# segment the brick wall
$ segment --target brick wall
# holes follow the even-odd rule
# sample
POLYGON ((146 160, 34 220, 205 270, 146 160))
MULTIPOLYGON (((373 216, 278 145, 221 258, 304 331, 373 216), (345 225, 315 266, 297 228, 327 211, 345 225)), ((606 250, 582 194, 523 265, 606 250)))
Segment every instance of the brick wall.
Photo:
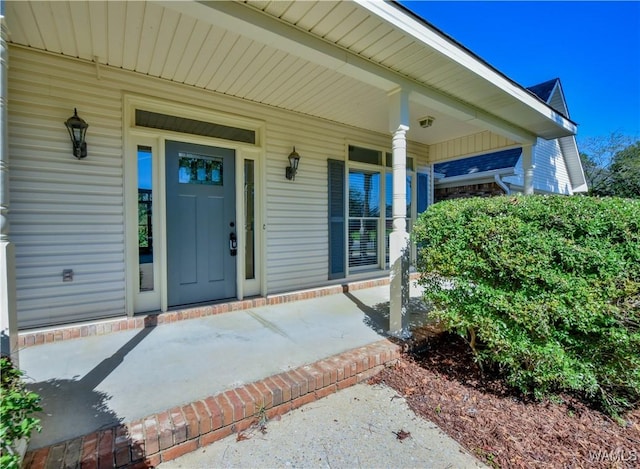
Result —
POLYGON ((435 188, 434 193, 434 198, 435 202, 446 200, 461 198, 480 197, 488 197, 500 195, 504 195, 504 191, 494 182, 489 183, 464 185, 462 186, 443 188, 435 188))

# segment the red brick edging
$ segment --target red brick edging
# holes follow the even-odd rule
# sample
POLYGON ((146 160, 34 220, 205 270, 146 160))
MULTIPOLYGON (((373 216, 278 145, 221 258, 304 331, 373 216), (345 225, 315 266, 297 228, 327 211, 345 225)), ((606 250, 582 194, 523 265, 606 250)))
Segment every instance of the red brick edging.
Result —
POLYGON ((81 467, 86 468, 128 467, 133 468, 155 467, 161 462, 170 460, 226 437, 234 433, 240 433, 256 423, 263 414, 269 419, 285 413, 345 388, 368 379, 399 358, 401 347, 385 339, 372 344, 346 352, 203 399, 128 423, 103 430, 27 453, 23 465, 25 469, 81 467))
MULTIPOLYGON (((389 277, 323 287, 301 291, 272 295, 256 298, 203 306, 156 314, 140 315, 95 321, 90 323, 62 326, 40 331, 26 331, 18 334, 18 348, 23 349, 31 346, 63 341, 83 337, 98 336, 131 329, 141 329, 145 327, 162 325, 184 320, 199 318, 224 313, 315 298, 380 286, 389 285, 389 277)), ((412 274, 410 279, 415 280, 418 274, 412 274)))

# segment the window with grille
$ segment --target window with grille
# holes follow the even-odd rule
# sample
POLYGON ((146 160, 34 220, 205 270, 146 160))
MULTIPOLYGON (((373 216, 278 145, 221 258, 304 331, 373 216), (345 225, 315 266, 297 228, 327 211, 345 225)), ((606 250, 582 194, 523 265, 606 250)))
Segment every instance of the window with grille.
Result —
POLYGON ((348 242, 349 268, 354 269, 371 267, 379 264, 378 252, 381 214, 381 176, 379 172, 356 169, 349 169, 349 201, 348 242))
MULTIPOLYGON (((328 160, 329 197, 329 278, 342 278, 351 273, 388 267, 389 259, 389 235, 392 231, 392 204, 393 194, 392 157, 391 153, 363 148, 349 145, 348 161, 328 160)), ((406 212, 407 232, 411 231, 414 217, 426 209, 428 196, 428 174, 417 172, 412 158, 407 157, 406 195, 406 212)))

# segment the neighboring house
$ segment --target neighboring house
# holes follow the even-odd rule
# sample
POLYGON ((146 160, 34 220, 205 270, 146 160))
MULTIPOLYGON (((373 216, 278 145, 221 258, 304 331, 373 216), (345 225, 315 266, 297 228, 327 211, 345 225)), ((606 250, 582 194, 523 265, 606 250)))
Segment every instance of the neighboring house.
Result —
POLYGON ((0 270, 3 331, 16 321, 24 329, 181 308, 191 304, 252 297, 386 275, 396 266, 412 220, 433 201, 432 164, 521 146, 526 152, 547 142, 571 141, 577 127, 555 103, 538 98, 439 30, 394 2, 360 0, 351 2, 196 2, 4 1, 2 33, 2 133, 0 212, 0 270), (85 158, 76 158, 64 123, 75 111, 88 125, 85 158), (297 173, 286 169, 294 150, 300 157, 297 173))
MULTIPOLYGON (((517 147, 512 149, 488 153, 436 164, 434 166, 434 201, 479 196, 490 196, 524 192, 524 176, 522 148, 517 147)), ((587 191, 587 185, 574 135, 550 140, 539 138, 532 152, 532 164, 535 168, 533 178, 533 193, 570 195, 587 191)), ((560 80, 556 78, 527 89, 568 119, 569 114, 560 80)))

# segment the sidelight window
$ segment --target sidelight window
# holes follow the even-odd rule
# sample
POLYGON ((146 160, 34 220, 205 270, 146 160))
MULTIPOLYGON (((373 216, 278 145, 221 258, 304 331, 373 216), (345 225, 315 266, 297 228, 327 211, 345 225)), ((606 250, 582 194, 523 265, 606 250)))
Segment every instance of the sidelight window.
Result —
POLYGON ((138 240, 139 262, 139 291, 154 291, 153 247, 153 226, 152 222, 153 206, 152 169, 152 151, 151 147, 145 146, 138 146, 137 158, 138 160, 138 240))
POLYGON ((255 230, 255 161, 246 159, 244 163, 244 200, 245 204, 244 208, 245 222, 245 280, 256 279, 255 264, 255 243, 256 239, 255 230))

